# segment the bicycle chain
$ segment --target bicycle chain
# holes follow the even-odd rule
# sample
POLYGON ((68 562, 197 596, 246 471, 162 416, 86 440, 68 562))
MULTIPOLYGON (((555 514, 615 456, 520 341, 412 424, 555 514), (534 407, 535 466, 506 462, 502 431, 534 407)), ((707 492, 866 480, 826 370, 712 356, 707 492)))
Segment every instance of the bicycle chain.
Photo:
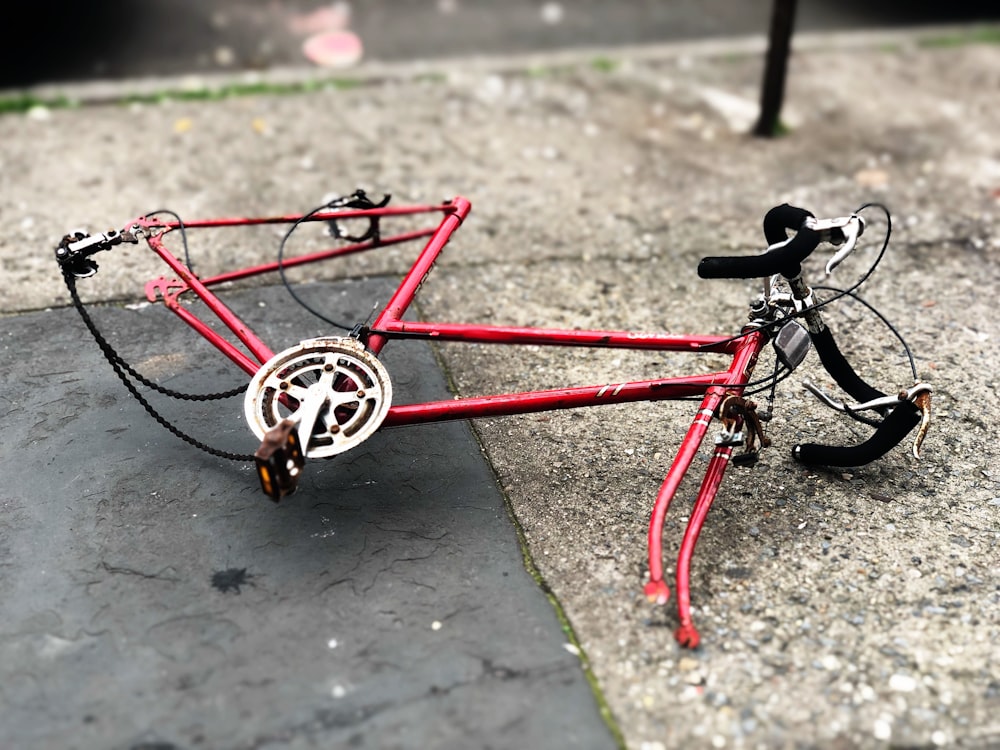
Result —
POLYGON ((160 393, 176 399, 199 401, 218 400, 238 395, 246 390, 247 384, 224 392, 205 394, 189 394, 166 388, 146 378, 121 357, 109 342, 102 335, 80 299, 76 286, 76 279, 67 269, 63 268, 63 276, 74 305, 94 339, 116 374, 131 394, 154 420, 170 432, 187 443, 211 455, 229 460, 248 462, 254 461, 253 454, 238 454, 214 448, 183 432, 160 414, 138 390, 128 376, 160 393))

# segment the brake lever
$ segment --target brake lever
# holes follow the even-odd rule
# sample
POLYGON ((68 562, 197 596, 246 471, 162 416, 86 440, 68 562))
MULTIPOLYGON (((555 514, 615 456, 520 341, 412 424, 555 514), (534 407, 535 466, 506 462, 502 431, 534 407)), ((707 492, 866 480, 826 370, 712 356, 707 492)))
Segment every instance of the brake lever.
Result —
POLYGON ((843 245, 828 262, 825 267, 825 272, 827 276, 854 251, 859 237, 863 234, 865 227, 865 222, 863 218, 855 213, 849 216, 830 219, 806 219, 805 226, 819 233, 822 241, 828 242, 834 245, 843 245))
POLYGON ((923 382, 918 382, 908 389, 902 390, 895 396, 885 396, 862 403, 851 405, 835 400, 810 381, 805 380, 802 385, 827 406, 872 426, 878 426, 878 422, 870 418, 863 416, 860 412, 872 410, 882 410, 894 407, 905 402, 911 402, 922 414, 912 448, 912 454, 916 459, 920 460, 920 450, 929 429, 931 418, 931 400, 932 386, 923 382))
POLYGON ((926 389, 917 394, 913 400, 914 405, 921 411, 921 421, 917 429, 912 449, 912 454, 918 461, 920 458, 920 450, 930 426, 931 416, 931 390, 929 385, 926 389))

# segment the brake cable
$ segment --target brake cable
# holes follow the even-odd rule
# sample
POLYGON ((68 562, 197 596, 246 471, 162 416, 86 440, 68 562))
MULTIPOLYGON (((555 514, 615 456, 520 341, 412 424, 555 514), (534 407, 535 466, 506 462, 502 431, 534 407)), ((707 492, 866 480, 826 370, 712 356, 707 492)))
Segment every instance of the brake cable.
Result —
POLYGON ((873 305, 852 291, 824 285, 815 285, 811 289, 816 290, 836 292, 837 296, 830 299, 837 299, 843 296, 848 296, 863 305, 879 319, 900 343, 907 357, 914 381, 919 380, 914 356, 910 347, 897 328, 873 305))
MULTIPOLYGON (((388 193, 377 204, 368 198, 364 190, 358 189, 353 194, 332 199, 300 216, 288 229, 282 238, 277 253, 277 267, 282 284, 289 296, 306 311, 328 324, 346 332, 352 332, 357 327, 332 319, 309 304, 296 292, 286 274, 285 265, 285 252, 287 243, 295 231, 305 222, 312 220, 316 214, 326 211, 340 209, 374 209, 386 207, 391 197, 388 193)), ((368 219, 369 223, 366 230, 359 235, 352 235, 343 229, 334 217, 327 220, 329 234, 336 239, 357 242, 372 241, 375 246, 379 244, 381 235, 378 215, 368 219)))

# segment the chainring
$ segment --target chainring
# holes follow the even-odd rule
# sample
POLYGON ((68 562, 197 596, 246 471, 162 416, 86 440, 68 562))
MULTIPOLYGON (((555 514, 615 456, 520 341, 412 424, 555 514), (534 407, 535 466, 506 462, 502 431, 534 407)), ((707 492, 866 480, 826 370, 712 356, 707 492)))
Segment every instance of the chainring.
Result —
POLYGON ((262 440, 265 434, 286 418, 297 422, 304 455, 309 458, 324 458, 348 451, 363 442, 379 428, 391 405, 392 389, 388 373, 383 364, 356 339, 343 337, 325 337, 306 340, 277 354, 264 364, 251 380, 244 401, 245 416, 255 435, 262 440), (307 422, 312 423, 308 435, 302 434, 307 422))

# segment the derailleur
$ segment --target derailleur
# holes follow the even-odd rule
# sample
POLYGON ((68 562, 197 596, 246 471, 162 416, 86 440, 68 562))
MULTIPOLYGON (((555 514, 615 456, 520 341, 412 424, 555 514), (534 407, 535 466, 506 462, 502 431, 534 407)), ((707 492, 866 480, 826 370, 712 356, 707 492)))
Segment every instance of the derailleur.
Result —
POLYGON ((138 244, 140 238, 146 236, 147 231, 137 223, 125 230, 111 230, 107 232, 91 235, 81 230, 76 231, 63 237, 55 250, 56 259, 62 269, 77 278, 84 278, 94 275, 98 269, 98 264, 89 257, 94 254, 125 242, 132 244, 138 244))

